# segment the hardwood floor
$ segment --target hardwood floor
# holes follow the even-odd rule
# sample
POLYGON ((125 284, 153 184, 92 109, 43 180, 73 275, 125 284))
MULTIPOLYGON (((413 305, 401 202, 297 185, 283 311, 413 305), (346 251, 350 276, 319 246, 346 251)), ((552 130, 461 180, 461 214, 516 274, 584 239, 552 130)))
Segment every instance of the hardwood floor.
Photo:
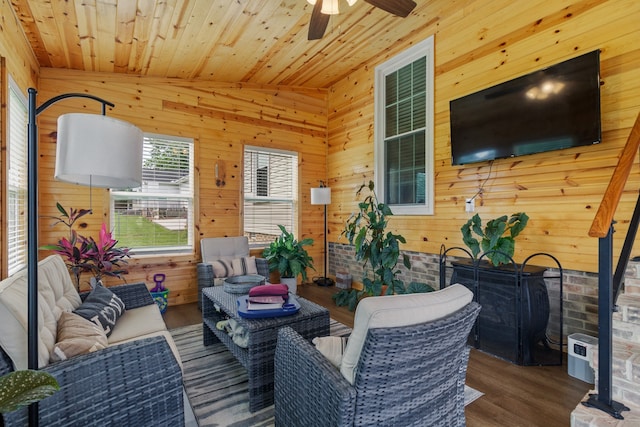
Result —
MULTIPOLYGON (((568 375, 566 362, 561 366, 518 366, 479 351, 472 349, 467 374, 467 384, 486 394, 466 408, 467 426, 472 427, 494 427, 499 426, 520 427, 564 427, 570 425, 570 414, 578 403, 593 386, 568 375)), ((334 287, 320 287, 311 284, 298 287, 298 295, 329 308, 331 317, 353 328, 353 313, 342 307, 336 307, 330 296, 338 290, 334 287)), ((167 327, 172 328, 201 322, 201 314, 195 303, 177 306, 169 306, 164 316, 167 327)))

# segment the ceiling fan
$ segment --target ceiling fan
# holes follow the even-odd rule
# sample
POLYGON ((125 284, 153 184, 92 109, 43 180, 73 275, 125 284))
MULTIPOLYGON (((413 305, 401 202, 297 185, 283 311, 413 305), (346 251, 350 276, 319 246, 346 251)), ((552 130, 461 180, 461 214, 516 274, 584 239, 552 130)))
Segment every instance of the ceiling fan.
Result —
MULTIPOLYGON (((338 14, 338 0, 307 0, 310 4, 314 5, 309 26, 308 36, 308 40, 316 40, 322 38, 328 25, 330 14, 338 14)), ((412 0, 363 0, 366 2, 391 14, 401 17, 406 17, 416 7, 416 3, 412 0)), ((350 7, 358 0, 347 0, 350 7)))

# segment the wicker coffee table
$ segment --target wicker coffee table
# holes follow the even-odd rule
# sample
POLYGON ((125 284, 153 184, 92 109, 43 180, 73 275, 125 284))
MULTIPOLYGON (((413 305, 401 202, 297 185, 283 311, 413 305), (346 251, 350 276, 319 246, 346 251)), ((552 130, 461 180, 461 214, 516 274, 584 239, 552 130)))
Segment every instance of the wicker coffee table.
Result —
POLYGON ((289 326, 296 331, 306 339, 310 340, 315 337, 329 335, 329 313, 326 308, 299 297, 296 297, 301 307, 298 313, 289 316, 259 319, 248 319, 240 317, 237 310, 237 302, 238 294, 231 294, 224 291, 223 286, 204 288, 202 294, 203 334, 203 342, 205 346, 218 342, 225 344, 235 357, 247 369, 249 386, 249 410, 254 412, 273 404, 274 382, 274 357, 278 331, 283 326, 289 326), (233 318, 248 331, 248 347, 244 348, 237 346, 225 331, 221 331, 216 328, 216 323, 229 317, 233 318))

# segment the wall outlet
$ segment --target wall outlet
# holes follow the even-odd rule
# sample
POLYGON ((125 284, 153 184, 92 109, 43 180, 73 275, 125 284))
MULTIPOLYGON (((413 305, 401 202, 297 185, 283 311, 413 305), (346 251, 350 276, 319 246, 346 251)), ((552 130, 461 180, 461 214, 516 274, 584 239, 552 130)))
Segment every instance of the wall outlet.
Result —
POLYGON ((465 211, 468 212, 474 212, 475 208, 475 199, 471 198, 472 199, 466 199, 465 207, 465 211))

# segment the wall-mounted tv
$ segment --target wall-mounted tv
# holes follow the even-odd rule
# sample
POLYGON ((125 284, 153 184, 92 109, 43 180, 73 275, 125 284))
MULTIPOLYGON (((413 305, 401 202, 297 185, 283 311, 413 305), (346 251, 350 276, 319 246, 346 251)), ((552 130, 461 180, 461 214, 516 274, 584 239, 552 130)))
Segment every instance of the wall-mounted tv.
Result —
POLYGON ((601 139, 599 57, 597 50, 460 98, 450 101, 450 114, 452 165, 459 165, 599 143, 601 139))

